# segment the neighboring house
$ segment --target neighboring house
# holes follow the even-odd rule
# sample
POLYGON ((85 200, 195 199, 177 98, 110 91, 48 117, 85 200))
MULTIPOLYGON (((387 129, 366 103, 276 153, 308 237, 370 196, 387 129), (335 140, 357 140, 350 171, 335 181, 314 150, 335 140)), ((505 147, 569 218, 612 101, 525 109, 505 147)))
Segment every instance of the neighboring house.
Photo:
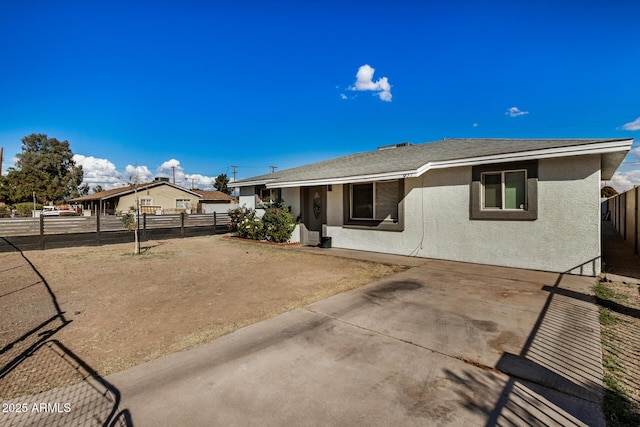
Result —
POLYGON ((196 189, 195 191, 200 195, 198 210, 199 213, 227 213, 229 209, 236 207, 238 202, 236 198, 220 191, 208 191, 196 189))
POLYGON ((268 190, 273 197, 282 199, 290 206, 294 217, 300 216, 299 237, 303 244, 313 245, 331 237, 333 247, 559 272, 594 275, 601 271, 600 214, 600 182, 611 178, 631 147, 633 139, 452 139, 423 144, 404 143, 238 181, 233 184, 240 188, 240 205, 254 207, 258 196, 268 190))
POLYGON ((195 213, 201 196, 197 192, 189 190, 163 180, 157 180, 149 183, 138 184, 137 186, 129 185, 125 187, 103 191, 69 200, 71 202, 82 204, 84 210, 89 210, 93 213, 112 214, 127 211, 136 206, 136 196, 139 201, 141 213, 154 214, 171 214, 184 212, 189 213, 195 213))

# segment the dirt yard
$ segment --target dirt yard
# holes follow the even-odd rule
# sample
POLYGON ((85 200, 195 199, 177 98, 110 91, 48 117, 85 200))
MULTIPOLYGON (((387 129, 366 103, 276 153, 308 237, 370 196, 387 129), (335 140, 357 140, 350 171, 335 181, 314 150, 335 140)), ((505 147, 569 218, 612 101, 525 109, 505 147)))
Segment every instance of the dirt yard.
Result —
POLYGON ((143 254, 132 255, 133 243, 107 246, 0 253, 0 398, 8 398, 78 381, 78 369, 49 367, 38 355, 46 340, 59 342, 82 362, 86 368, 104 376, 173 352, 192 348, 247 325, 367 283, 401 270, 403 267, 311 254, 255 243, 223 239, 220 235, 142 243, 143 254))
POLYGON ((602 340, 605 393, 604 400, 604 408, 609 426, 640 426, 640 286, 635 283, 627 283, 616 281, 602 280, 596 288, 596 293, 600 307, 601 336, 602 340))

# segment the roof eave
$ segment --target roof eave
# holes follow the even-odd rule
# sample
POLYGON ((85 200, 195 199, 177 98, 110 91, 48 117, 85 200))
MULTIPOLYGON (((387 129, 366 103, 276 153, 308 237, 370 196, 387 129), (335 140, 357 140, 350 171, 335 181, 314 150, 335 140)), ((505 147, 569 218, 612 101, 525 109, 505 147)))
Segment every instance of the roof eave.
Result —
POLYGON ((291 181, 265 180, 248 181, 242 186, 265 185, 269 188, 281 188, 352 183, 398 179, 419 177, 431 169, 437 169, 498 163, 583 155, 620 153, 625 155, 630 150, 634 139, 624 139, 583 145, 535 150, 520 152, 458 159, 452 160, 429 162, 414 170, 394 171, 376 174, 369 174, 345 177, 338 177, 291 181))
POLYGON ((254 180, 240 181, 234 182, 232 186, 235 187, 246 187, 260 185, 265 185, 269 183, 270 182, 274 181, 274 179, 261 179, 259 180, 254 180))
POLYGON ((603 154, 621 152, 629 152, 633 143, 633 139, 626 139, 583 145, 535 150, 520 152, 470 158, 447 161, 433 162, 430 168, 445 168, 463 166, 471 166, 475 165, 519 161, 552 158, 594 154, 603 154))

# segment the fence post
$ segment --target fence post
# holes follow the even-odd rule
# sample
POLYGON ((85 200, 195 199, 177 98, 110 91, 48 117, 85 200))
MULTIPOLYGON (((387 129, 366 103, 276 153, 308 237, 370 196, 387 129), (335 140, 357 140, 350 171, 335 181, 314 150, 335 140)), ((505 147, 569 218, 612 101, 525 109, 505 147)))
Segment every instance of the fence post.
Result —
POLYGON ((101 240, 100 221, 100 213, 99 208, 96 212, 96 233, 97 245, 100 246, 101 246, 101 240))
POLYGON ((40 220, 40 231, 39 229, 40 235, 40 249, 43 250, 45 249, 45 245, 44 228, 44 216, 41 211, 40 220))
POLYGON ((183 212, 181 212, 181 230, 180 234, 181 238, 184 238, 185 236, 185 230, 184 226, 185 220, 185 213, 183 212))
POLYGON ((216 213, 214 210, 213 215, 213 233, 214 235, 217 234, 217 220, 216 213))
POLYGON ((619 235, 621 234, 621 228, 620 224, 621 218, 621 195, 618 195, 617 198, 617 213, 616 230, 619 235))
POLYGON ((147 220, 147 212, 143 213, 143 223, 142 236, 142 240, 144 241, 148 240, 146 238, 147 220))
POLYGON ((637 255, 638 255, 638 200, 638 196, 640 196, 640 194, 638 191, 639 187, 635 187, 636 193, 636 199, 635 214, 633 218, 634 231, 633 232, 633 253, 637 255))

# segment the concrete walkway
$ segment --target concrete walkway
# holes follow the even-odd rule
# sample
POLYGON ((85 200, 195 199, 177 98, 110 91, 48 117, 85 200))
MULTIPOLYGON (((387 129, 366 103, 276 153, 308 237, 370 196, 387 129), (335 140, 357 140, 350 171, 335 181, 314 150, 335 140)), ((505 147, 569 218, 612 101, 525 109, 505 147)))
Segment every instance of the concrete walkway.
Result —
MULTIPOLYGON (((404 259, 418 265, 386 279, 242 329, 193 350, 173 354, 96 381, 89 379, 81 384, 30 397, 30 402, 70 401, 72 410, 67 413, 45 414, 31 413, 28 417, 2 416, 1 425, 81 425, 101 425, 107 420, 110 425, 162 426, 327 425, 576 425, 605 426, 601 410, 602 384, 598 314, 590 296, 593 278, 424 259, 404 259)), ((367 252, 351 255, 367 258, 367 252)))

